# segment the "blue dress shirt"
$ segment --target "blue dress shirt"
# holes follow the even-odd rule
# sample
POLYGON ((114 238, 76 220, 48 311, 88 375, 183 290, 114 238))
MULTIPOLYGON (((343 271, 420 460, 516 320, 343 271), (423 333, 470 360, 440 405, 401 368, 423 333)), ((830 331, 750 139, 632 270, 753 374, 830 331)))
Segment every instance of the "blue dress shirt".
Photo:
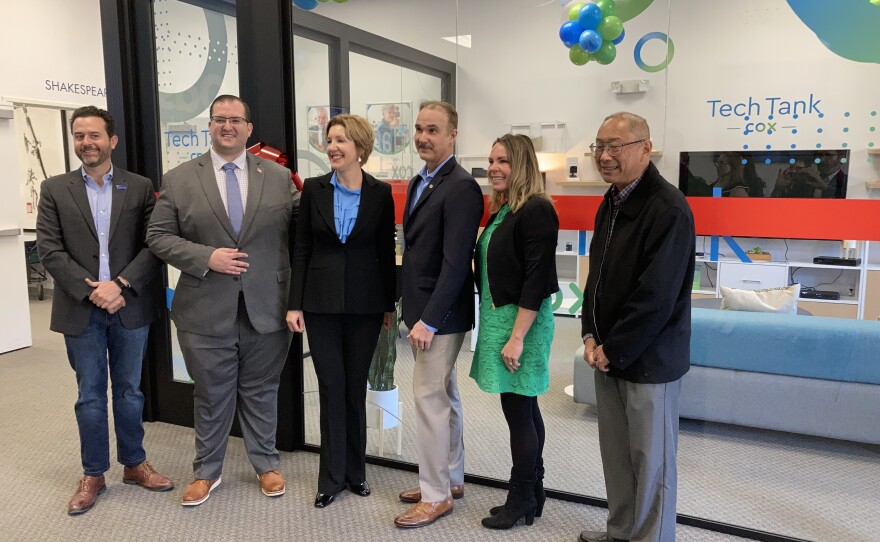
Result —
POLYGON ((334 187, 334 216, 336 231, 341 242, 345 243, 355 224, 358 214, 361 196, 361 189, 351 190, 342 185, 338 182, 336 172, 334 172, 331 178, 330 182, 334 187))
POLYGON ((416 187, 414 197, 412 201, 411 209, 414 207, 421 197, 426 187, 433 179, 436 174, 454 155, 450 155, 431 172, 427 172, 427 166, 424 166, 418 174, 421 178, 416 187))
POLYGON ((94 221, 99 243, 99 281, 111 281, 109 262, 109 241, 113 182, 112 184, 113 170, 112 165, 110 171, 102 177, 104 185, 100 187, 96 181, 82 170, 83 180, 85 184, 91 213, 94 221))

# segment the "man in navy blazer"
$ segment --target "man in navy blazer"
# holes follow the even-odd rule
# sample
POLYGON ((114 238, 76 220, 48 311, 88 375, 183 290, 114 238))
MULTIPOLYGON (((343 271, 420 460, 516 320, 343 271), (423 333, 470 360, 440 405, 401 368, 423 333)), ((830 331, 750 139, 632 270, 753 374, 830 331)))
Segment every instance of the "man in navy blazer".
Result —
POLYGON ((140 389, 142 365, 150 324, 156 316, 155 289, 160 263, 146 247, 145 232, 156 200, 151 180, 111 165, 111 154, 118 141, 110 113, 91 105, 77 109, 70 118, 74 150, 82 162, 82 168, 46 180, 42 185, 36 228, 38 252, 42 263, 55 282, 50 328, 64 334, 69 362, 76 374, 78 394, 75 410, 80 437, 83 475, 67 507, 70 516, 87 512, 105 488, 104 474, 110 467, 107 391, 108 377, 112 382, 113 411, 118 461, 124 465, 123 481, 157 491, 171 490, 173 482, 153 470, 144 454, 142 416, 144 397, 140 389))
POLYGON ((466 332, 474 327, 474 282, 471 264, 477 231, 484 209, 483 197, 478 184, 455 160, 452 153, 457 131, 457 112, 449 103, 436 101, 422 103, 416 122, 414 143, 426 167, 410 181, 403 221, 405 244, 402 268, 403 293, 402 298, 403 319, 410 330, 409 338, 415 357, 413 385, 417 425, 417 447, 419 459, 419 487, 400 493, 401 501, 417 503, 394 520, 396 525, 403 528, 423 527, 452 512, 454 499, 462 496, 464 472, 461 405, 456 380, 455 363, 466 332))

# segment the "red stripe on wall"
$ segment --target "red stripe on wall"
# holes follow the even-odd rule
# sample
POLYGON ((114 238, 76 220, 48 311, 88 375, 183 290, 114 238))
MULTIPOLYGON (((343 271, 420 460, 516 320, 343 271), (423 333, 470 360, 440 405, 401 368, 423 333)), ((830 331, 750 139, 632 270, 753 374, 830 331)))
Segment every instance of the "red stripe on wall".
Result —
MULTIPOLYGON (((697 235, 720 235, 750 237, 839 240, 844 239, 880 241, 880 200, 854 200, 755 198, 719 198, 698 197, 687 199, 694 214, 697 235)), ((564 230, 593 230, 595 214, 603 200, 602 196, 557 196, 552 197, 560 222, 560 228, 564 230)), ((402 223, 406 194, 407 181, 391 181, 397 223, 402 223)), ((488 216, 484 214, 483 225, 488 216)))

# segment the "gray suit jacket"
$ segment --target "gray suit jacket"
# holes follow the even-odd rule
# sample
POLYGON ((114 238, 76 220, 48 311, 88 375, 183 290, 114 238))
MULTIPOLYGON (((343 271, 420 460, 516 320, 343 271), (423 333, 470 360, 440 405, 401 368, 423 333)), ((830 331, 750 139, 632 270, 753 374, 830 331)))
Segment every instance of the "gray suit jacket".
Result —
POLYGON ((218 188, 209 152, 201 156, 178 166, 164 175, 159 198, 147 231, 147 241, 151 250, 169 265, 182 271, 172 303, 171 316, 179 330, 206 336, 225 336, 235 331, 239 293, 243 293, 248 316, 254 328, 262 334, 286 328, 285 317, 290 305, 289 297, 292 247, 299 197, 289 170, 247 153, 249 182, 247 202, 239 239, 235 236, 218 188), (215 249, 234 247, 248 254, 249 267, 246 273, 236 276, 209 271, 208 260, 215 249))
MULTIPOLYGON (((55 281, 50 328, 54 331, 77 336, 84 331, 95 306, 88 298, 93 289, 85 282, 86 278, 97 282, 99 271, 99 242, 81 169, 72 171, 43 181, 36 227, 38 252, 43 265, 55 281)), ((150 252, 145 243, 146 228, 156 201, 152 181, 114 166, 109 245, 109 258, 111 278, 122 276, 130 283, 131 289, 122 291, 126 304, 118 313, 124 326, 128 328, 142 327, 154 320, 158 309, 154 302, 156 282, 161 263, 150 252)))

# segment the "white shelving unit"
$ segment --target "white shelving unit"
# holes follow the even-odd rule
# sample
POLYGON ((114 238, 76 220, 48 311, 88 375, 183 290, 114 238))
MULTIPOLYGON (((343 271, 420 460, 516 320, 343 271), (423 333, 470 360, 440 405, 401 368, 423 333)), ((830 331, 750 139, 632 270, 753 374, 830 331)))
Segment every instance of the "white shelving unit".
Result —
POLYGON ((772 260, 745 263, 734 257, 732 251, 725 247, 720 252, 719 261, 709 261, 708 254, 697 258, 696 263, 699 275, 699 281, 693 291, 694 297, 720 297, 720 286, 744 289, 758 289, 784 287, 794 283, 807 287, 837 292, 841 298, 834 300, 799 298, 799 305, 818 315, 848 318, 876 318, 875 312, 880 313, 880 242, 858 242, 858 255, 862 260, 858 266, 825 265, 813 263, 812 256, 838 256, 840 243, 836 241, 787 240, 777 239, 748 239, 738 241, 744 250, 755 243, 765 250, 771 245, 772 260), (789 259, 784 259, 787 251, 789 259))
MULTIPOLYGON (((480 168, 484 170, 488 170, 488 155, 476 154, 465 154, 461 155, 455 155, 455 157, 458 162, 468 173, 472 173, 473 168, 480 168)), ((490 184, 486 175, 475 176, 475 179, 479 185, 487 186, 490 184)))
POLYGON ((557 248, 555 257, 557 273, 560 291, 563 297, 561 306, 554 313, 558 315, 573 316, 579 317, 583 307, 579 307, 573 314, 570 310, 578 300, 577 295, 570 289, 570 284, 574 284, 579 288, 583 287, 588 269, 582 264, 581 259, 586 257, 578 255, 578 231, 570 230, 560 230, 558 237, 557 248))

